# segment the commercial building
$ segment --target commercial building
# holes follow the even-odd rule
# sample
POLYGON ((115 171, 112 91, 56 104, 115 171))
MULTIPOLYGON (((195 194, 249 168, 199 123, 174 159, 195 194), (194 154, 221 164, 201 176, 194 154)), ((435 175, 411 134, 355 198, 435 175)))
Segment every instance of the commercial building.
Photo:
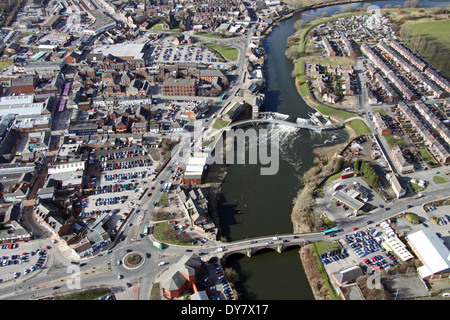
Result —
POLYGON ((37 80, 35 77, 31 76, 23 76, 25 77, 12 78, 10 81, 10 89, 13 94, 19 95, 24 94, 26 95, 35 93, 35 88, 37 84, 37 80))
POLYGON ((194 79, 175 79, 169 78, 163 81, 162 88, 163 95, 170 96, 195 96, 197 88, 197 81, 194 79))
POLYGON ((339 202, 344 204, 352 209, 357 212, 358 211, 365 205, 365 203, 357 199, 356 199, 359 195, 361 193, 357 192, 353 192, 350 194, 346 193, 342 191, 337 191, 332 194, 332 198, 339 202))
POLYGON ((7 114, 26 115, 40 115, 45 108, 46 103, 34 103, 33 100, 34 99, 32 95, 26 95, 24 96, 12 96, 4 97, 0 98, 0 116, 3 116, 7 114))
POLYGON ((63 70, 66 65, 66 63, 64 59, 60 60, 62 61, 32 61, 27 64, 24 68, 24 72, 28 75, 33 75, 37 74, 41 76, 55 76, 60 72, 63 70))
POLYGON ((407 261, 413 258, 413 256, 408 250, 403 242, 394 234, 394 235, 385 238, 385 242, 388 247, 387 249, 388 249, 392 250, 397 257, 403 262, 407 261))
POLYGON ((46 31, 56 29, 61 20, 61 16, 57 14, 58 15, 53 15, 51 16, 40 26, 41 30, 46 31))
POLYGON ((183 183, 186 184, 201 184, 202 182, 204 171, 206 166, 206 162, 207 158, 201 154, 197 154, 196 156, 194 153, 194 156, 189 158, 186 167, 185 171, 183 175, 183 183))
POLYGON ((423 278, 428 278, 432 279, 439 278, 450 275, 450 251, 442 241, 436 234, 437 233, 430 231, 422 230, 406 236, 408 243, 413 251, 422 262, 424 265, 418 268, 419 275, 423 278))
POLYGON ((85 29, 83 31, 84 34, 96 36, 105 31, 112 29, 116 26, 116 22, 112 19, 108 17, 102 17, 104 18, 100 18, 96 19, 94 23, 85 29))
POLYGON ((85 162, 79 154, 79 149, 82 143, 76 143, 74 144, 63 144, 60 148, 58 154, 55 159, 51 164, 48 169, 48 174, 62 173, 66 172, 79 171, 84 171, 85 167, 85 162))

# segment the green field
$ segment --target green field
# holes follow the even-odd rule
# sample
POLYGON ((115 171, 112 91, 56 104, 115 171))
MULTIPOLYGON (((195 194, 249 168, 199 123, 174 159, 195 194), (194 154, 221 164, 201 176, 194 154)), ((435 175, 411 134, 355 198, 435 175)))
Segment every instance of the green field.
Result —
POLYGON ((450 49, 450 39, 449 35, 450 29, 450 20, 441 20, 439 21, 433 21, 417 23, 409 23, 411 30, 413 34, 419 34, 424 37, 433 40, 437 41, 444 45, 446 48, 450 49))
POLYGON ((450 62, 448 59, 448 54, 450 51, 450 37, 448 36, 450 28, 450 21, 447 17, 446 19, 427 21, 407 21, 401 26, 399 34, 401 39, 402 39, 415 50, 417 51, 436 67, 448 75, 450 72, 450 62))
POLYGON ((204 45, 208 47, 213 49, 222 55, 225 59, 229 61, 233 61, 237 60, 238 54, 238 50, 235 48, 212 43, 204 43, 204 45))

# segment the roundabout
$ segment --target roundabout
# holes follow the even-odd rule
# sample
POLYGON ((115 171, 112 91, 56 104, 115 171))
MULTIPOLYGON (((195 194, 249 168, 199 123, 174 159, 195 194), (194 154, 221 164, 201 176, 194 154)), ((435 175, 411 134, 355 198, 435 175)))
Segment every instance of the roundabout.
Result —
POLYGON ((145 255, 139 252, 130 252, 123 257, 122 261, 123 267, 129 270, 133 270, 138 268, 142 266, 145 262, 145 255))

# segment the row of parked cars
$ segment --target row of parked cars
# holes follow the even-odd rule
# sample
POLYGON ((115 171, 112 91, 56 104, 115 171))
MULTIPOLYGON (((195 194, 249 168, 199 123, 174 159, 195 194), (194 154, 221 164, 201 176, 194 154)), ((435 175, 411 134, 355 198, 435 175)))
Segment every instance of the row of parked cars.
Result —
POLYGON ((381 255, 375 255, 370 258, 371 259, 368 258, 364 259, 364 263, 365 262, 367 266, 371 268, 373 273, 376 270, 383 269, 387 270, 391 268, 391 266, 396 264, 398 263, 395 257, 390 253, 388 253, 388 256, 392 263, 392 265, 387 262, 386 261, 381 255))
POLYGON ((1 245, 3 246, 0 248, 5 249, 13 249, 18 247, 18 244, 14 243, 12 243, 10 244, 1 245))
POLYGON ((216 265, 215 271, 217 276, 219 280, 222 284, 222 286, 226 301, 227 300, 232 300, 233 298, 233 294, 231 288, 228 283, 219 266, 216 263, 215 267, 216 265))
MULTIPOLYGON (((24 273, 25 275, 36 270, 41 267, 44 263, 46 258, 46 250, 44 249, 38 249, 37 252, 39 255, 38 261, 33 265, 29 268, 24 268, 24 273)), ((29 253, 27 252, 23 252, 21 256, 19 256, 21 260, 21 263, 28 262, 29 257, 29 253)), ((18 278, 21 274, 20 272, 15 271, 13 274, 14 279, 18 278)), ((13 264, 18 264, 18 258, 13 261, 17 261, 17 262, 13 264)), ((35 252, 31 252, 31 256, 35 254, 35 252)), ((16 255, 16 259, 17 257, 19 255, 16 255)), ((7 260, 10 261, 12 260, 7 260)), ((11 263, 6 263, 9 264, 11 263)))
POLYGON ((149 159, 136 159, 138 160, 119 161, 121 162, 111 163, 101 163, 100 166, 99 170, 102 171, 109 171, 121 169, 125 169, 141 167, 146 166, 151 164, 149 159))
POLYGON ((125 150, 112 153, 111 153, 107 155, 99 155, 99 162, 110 160, 125 158, 129 158, 147 155, 147 151, 143 150, 144 149, 140 150, 135 149, 126 151, 125 150))
POLYGON ((337 261, 341 259, 344 259, 349 256, 349 255, 346 249, 344 248, 340 249, 339 251, 339 249, 328 252, 320 255, 322 262, 323 263, 326 265, 335 261, 337 261))
POLYGON ((116 197, 101 198, 97 198, 95 202, 96 207, 97 206, 102 205, 112 205, 122 203, 124 203, 126 199, 125 200, 125 196, 114 196, 116 197))
POLYGON ((146 171, 140 171, 138 172, 134 172, 122 173, 116 174, 118 173, 112 174, 106 174, 105 176, 105 180, 108 181, 123 180, 134 179, 138 178, 141 179, 145 177, 147 173, 146 171))

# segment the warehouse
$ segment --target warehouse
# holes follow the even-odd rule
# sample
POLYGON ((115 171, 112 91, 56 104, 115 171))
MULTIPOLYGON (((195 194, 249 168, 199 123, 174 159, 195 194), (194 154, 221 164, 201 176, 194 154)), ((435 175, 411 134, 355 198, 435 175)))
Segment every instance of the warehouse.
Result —
POLYGON ((439 278, 450 275, 450 252, 449 250, 435 232, 422 230, 407 236, 408 243, 413 251, 422 262, 424 265, 418 268, 418 272, 422 278, 433 278, 431 279, 439 278))

